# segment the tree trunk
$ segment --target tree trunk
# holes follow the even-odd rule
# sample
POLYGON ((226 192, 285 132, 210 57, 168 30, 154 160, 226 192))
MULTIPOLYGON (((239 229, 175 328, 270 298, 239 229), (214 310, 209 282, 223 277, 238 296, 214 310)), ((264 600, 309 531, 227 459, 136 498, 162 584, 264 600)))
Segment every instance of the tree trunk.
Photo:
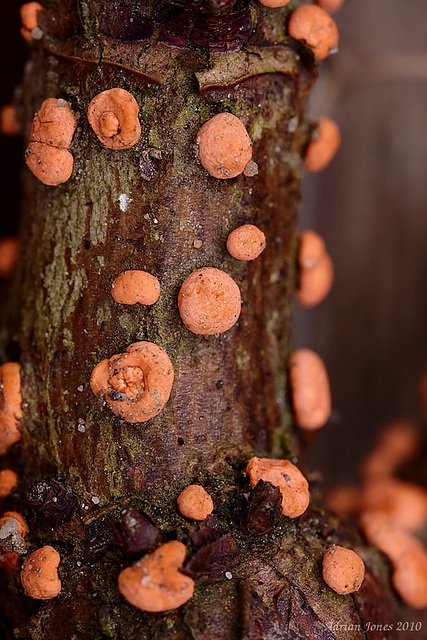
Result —
POLYGON ((384 582, 385 571, 374 551, 364 551, 368 567, 366 585, 354 598, 341 598, 326 588, 320 576, 320 560, 326 544, 356 539, 335 520, 314 507, 297 522, 283 517, 271 532, 257 537, 248 530, 244 499, 246 462, 253 454, 299 459, 286 384, 286 366, 291 320, 291 298, 295 282, 296 221, 302 153, 310 132, 303 111, 317 68, 310 52, 286 37, 285 23, 288 9, 271 11, 254 1, 145 2, 86 0, 50 0, 42 17, 44 38, 33 46, 23 85, 21 116, 28 135, 32 117, 46 97, 63 97, 80 117, 72 148, 74 171, 71 180, 58 188, 46 187, 26 173, 22 225, 23 256, 8 326, 21 326, 18 335, 10 336, 20 348, 24 410, 22 441, 9 457, 20 472, 19 493, 7 507, 24 511, 29 524, 29 550, 51 543, 61 554, 62 593, 57 599, 40 603, 25 597, 17 574, 3 583, 1 594, 4 636, 37 639, 77 638, 237 640, 320 638, 353 640, 366 637, 360 621, 395 618, 393 599, 384 582), (127 603, 117 590, 117 573, 131 562, 117 540, 117 525, 124 507, 134 507, 151 519, 163 540, 180 539, 186 544, 199 580, 194 597, 182 608, 165 614, 146 614, 127 603), (172 397, 161 414, 146 423, 130 425, 99 404, 88 386, 93 366, 139 340, 149 340, 166 349, 175 369, 172 397), (234 278, 242 291, 243 307, 239 322, 225 334, 204 337, 191 334, 180 321, 176 296, 185 277, 202 266, 220 267, 234 278), (196 158, 195 143, 198 130, 207 119, 226 110, 242 119, 253 141, 259 175, 220 181, 206 174, 196 158), (136 148, 114 152, 100 145, 86 119, 88 104, 100 91, 117 86, 133 93, 140 107, 142 137, 136 148), (110 295, 112 280, 125 269, 144 269, 160 278, 162 297, 153 307, 117 305, 110 295), (202 483, 214 498, 215 515, 203 531, 178 515, 175 499, 186 484, 202 483), (248 221, 261 227, 267 236, 267 250, 254 262, 235 262, 224 249, 227 235, 235 227, 248 221), (338 628, 343 621, 355 627, 338 628))

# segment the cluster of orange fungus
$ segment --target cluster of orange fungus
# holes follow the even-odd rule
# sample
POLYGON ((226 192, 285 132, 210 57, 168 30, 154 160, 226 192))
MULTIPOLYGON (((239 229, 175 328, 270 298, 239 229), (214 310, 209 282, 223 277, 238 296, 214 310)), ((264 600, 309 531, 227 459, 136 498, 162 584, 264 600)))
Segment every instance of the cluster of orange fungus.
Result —
POLYGON ((285 6, 291 1, 289 0, 259 0, 262 5, 271 8, 280 8, 285 6))
POLYGON ((312 138, 307 147, 304 160, 307 171, 314 173, 318 172, 327 167, 337 153, 341 143, 341 136, 339 126, 330 118, 326 117, 322 117, 313 133, 312 138))
POLYGON ((264 458, 253 457, 249 461, 245 470, 249 476, 251 486, 255 487, 260 480, 271 483, 279 488, 282 495, 282 510, 283 514, 291 518, 296 518, 303 514, 309 505, 310 497, 308 482, 299 469, 288 460, 279 460, 264 458))
POLYGON ((102 398, 114 413, 130 423, 144 422, 154 417, 163 409, 169 398, 172 388, 174 377, 174 372, 172 364, 166 352, 154 343, 146 342, 138 342, 130 345, 125 353, 115 355, 110 358, 99 363, 92 372, 91 381, 91 387, 94 394, 102 398))
POLYGON ((30 41, 33 39, 32 33, 38 26, 38 18, 37 16, 38 12, 44 10, 41 4, 37 2, 29 2, 22 5, 20 11, 22 25, 21 30, 21 34, 25 40, 30 41))
POLYGON ((6 363, 0 367, 0 455, 5 454, 10 447, 21 439, 21 434, 19 428, 19 422, 22 417, 22 404, 20 374, 20 365, 16 363, 6 363))
POLYGON ((392 582, 395 589, 404 602, 409 606, 415 609, 424 609, 427 605, 427 552, 422 543, 411 534, 405 531, 385 513, 376 511, 366 511, 360 517, 359 524, 368 542, 376 546, 388 556, 393 566, 392 582))
POLYGON ((6 278, 10 276, 14 268, 20 252, 20 244, 18 238, 7 237, 0 240, 0 276, 6 278))
POLYGON ((62 587, 60 579, 58 575, 58 568, 61 560, 60 555, 52 546, 45 546, 30 554, 28 558, 24 561, 21 573, 21 583, 27 595, 35 599, 44 600, 51 599, 57 596, 60 592, 62 587))
POLYGON ((320 236, 312 231, 306 231, 301 234, 300 239, 298 257, 298 280, 297 299, 300 304, 305 307, 311 307, 315 306, 324 300, 330 291, 333 283, 334 274, 333 263, 326 249, 324 242, 320 236))
POLYGON ((332 17, 323 9, 315 5, 304 4, 293 11, 290 17, 288 25, 288 33, 292 38, 303 41, 313 50, 314 55, 318 61, 322 60, 338 50, 339 38, 339 34, 337 26, 332 17))
POLYGON ((229 113, 221 113, 214 116, 203 125, 198 133, 197 139, 199 158, 201 163, 208 173, 214 177, 221 179, 234 178, 242 173, 252 158, 252 143, 244 125, 237 117, 229 113))
POLYGON ((171 541, 161 546, 152 553, 121 572, 118 581, 119 591, 132 605, 144 611, 153 612, 162 612, 177 609, 191 598, 194 592, 194 581, 180 572, 186 556, 186 548, 180 541, 171 541))
POLYGON ((227 249, 231 256, 238 260, 249 261, 256 259, 266 247, 266 239, 264 234, 256 225, 246 224, 237 228, 230 233, 227 240, 227 249))
POLYGON ((341 9, 343 5, 344 5, 346 0, 316 0, 317 5, 326 11, 330 13, 334 13, 341 9))
POLYGON ((239 287, 229 275, 216 268, 205 267, 190 274, 183 283, 178 296, 178 307, 183 322, 192 333, 203 335, 212 335, 224 332, 231 328, 238 320, 241 310, 241 297, 239 287))
POLYGON ((331 412, 331 396, 328 375, 323 360, 314 352, 308 349, 298 349, 291 353, 289 361, 289 377, 295 420, 297 426, 304 430, 311 431, 316 430, 324 426, 328 420, 331 412))
POLYGON ((3 514, 0 518, 0 567, 7 572, 13 572, 19 570, 20 560, 20 554, 24 552, 24 540, 28 532, 28 528, 25 519, 20 513, 9 511, 3 514), (20 553, 2 548, 2 542, 6 546, 4 541, 10 540, 13 539, 15 548, 20 546, 20 553))
POLYGON ((358 554, 351 550, 340 546, 334 546, 327 549, 323 558, 323 578, 327 585, 337 593, 341 595, 349 594, 359 590, 364 579, 365 573, 365 567, 363 561, 358 554))
POLYGON ((181 493, 178 497, 177 500, 178 507, 182 515, 192 520, 199 521, 205 520, 213 511, 213 502, 211 497, 203 487, 199 485, 188 485, 181 493))
POLYGON ((4 498, 9 496, 12 493, 13 489, 17 487, 18 483, 18 476, 14 471, 9 469, 5 469, 0 471, 0 498, 4 498))
POLYGON ((10 136, 17 136, 20 132, 20 126, 17 117, 15 105, 8 104, 3 106, 0 110, 0 131, 3 135, 10 136))
POLYGON ((152 305, 156 303, 160 295, 160 284, 157 278, 149 273, 139 270, 127 270, 121 274, 114 280, 111 291, 112 296, 117 303, 122 304, 133 305, 138 303, 144 305, 152 305))
POLYGON ((108 148, 114 150, 125 150, 134 146, 139 140, 141 136, 141 128, 139 120, 139 107, 134 97, 126 90, 119 88, 115 88, 101 92, 91 102, 88 109, 88 120, 99 141, 108 148))
POLYGON ((34 117, 31 130, 29 144, 25 154, 26 164, 33 174, 43 183, 50 186, 55 186, 67 182, 72 175, 74 160, 69 150, 77 124, 74 116, 67 102, 62 99, 49 98, 43 102, 39 111, 34 117))

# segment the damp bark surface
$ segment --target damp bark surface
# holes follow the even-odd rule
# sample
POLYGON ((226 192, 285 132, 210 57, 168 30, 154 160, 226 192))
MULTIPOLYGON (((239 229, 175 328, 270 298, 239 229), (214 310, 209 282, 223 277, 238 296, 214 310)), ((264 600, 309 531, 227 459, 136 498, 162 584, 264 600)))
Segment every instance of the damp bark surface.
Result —
POLYGON ((364 552, 369 571, 367 585, 356 598, 339 598, 321 582, 321 554, 331 542, 361 544, 355 533, 314 507, 297 523, 277 514, 277 497, 268 492, 251 498, 244 467, 251 455, 286 457, 298 462, 298 443, 293 431, 286 376, 291 302, 295 281, 296 221, 303 151, 311 131, 303 111, 318 70, 311 52, 285 34, 289 9, 270 11, 254 1, 147 2, 50 0, 40 18, 44 38, 33 44, 22 87, 20 113, 27 140, 33 115, 48 96, 66 99, 79 120, 71 149, 75 172, 66 184, 52 189, 25 173, 21 232, 23 250, 8 321, 10 342, 3 344, 5 353, 19 353, 22 368, 23 438, 8 457, 21 474, 20 489, 8 506, 24 512, 29 522, 29 550, 51 543, 61 554, 62 593, 53 601, 39 603, 24 596, 18 574, 2 581, 0 597, 4 636, 34 639, 77 638, 237 640, 320 638, 353 640, 366 637, 362 620, 396 616, 394 598, 385 583, 387 569, 373 552, 364 552), (181 539, 188 547, 188 572, 197 582, 195 597, 176 612, 147 615, 128 604, 117 591, 117 574, 136 558, 125 550, 118 524, 124 508, 136 509, 156 531, 155 540, 181 539), (170 400, 161 414, 145 423, 132 425, 117 417, 91 393, 89 382, 93 366, 139 340, 153 341, 166 350, 174 366, 175 382, 170 400), (225 334, 204 337, 191 334, 181 322, 176 301, 182 281, 195 269, 207 266, 223 269, 235 279, 243 295, 240 321, 225 334), (196 135, 204 121, 225 110, 242 119, 253 142, 253 158, 260 170, 256 176, 220 181, 208 175, 197 160, 196 135), (129 90, 140 105, 141 141, 129 151, 111 151, 100 144, 86 119, 87 107, 95 95, 114 86, 129 90), (110 295, 112 281, 125 269, 144 269, 160 279, 161 299, 152 307, 118 305, 110 295), (225 251, 227 233, 243 223, 257 224, 267 236, 267 250, 254 262, 237 262, 225 251), (215 513, 206 526, 197 527, 178 515, 175 498, 186 485, 197 482, 204 485, 214 499, 215 513))

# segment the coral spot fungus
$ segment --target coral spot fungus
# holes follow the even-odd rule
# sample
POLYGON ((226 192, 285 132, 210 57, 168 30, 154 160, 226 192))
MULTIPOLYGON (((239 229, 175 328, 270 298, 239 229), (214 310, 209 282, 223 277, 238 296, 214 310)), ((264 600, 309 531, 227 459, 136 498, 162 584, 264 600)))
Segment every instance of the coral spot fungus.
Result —
POLYGON ((231 256, 238 260, 249 261, 256 259, 266 247, 266 239, 264 234, 259 228, 254 225, 249 224, 245 224, 233 230, 229 235, 227 241, 227 249, 231 256))
POLYGON ((179 509, 182 515, 192 520, 199 521, 205 520, 213 511, 213 502, 211 497, 203 487, 199 485, 189 485, 181 492, 177 499, 179 509))
POLYGON ((58 568, 61 560, 60 555, 52 546, 45 546, 30 554, 30 556, 24 561, 21 573, 21 582, 27 595, 35 599, 45 600, 54 598, 60 593, 62 586, 58 574, 58 568))
POLYGON ((20 374, 20 365, 16 363, 6 363, 0 367, 0 455, 6 453, 9 448, 21 439, 21 434, 19 428, 19 422, 22 417, 22 404, 20 374))
POLYGON ((338 50, 339 38, 339 34, 337 26, 332 17, 323 9, 315 5, 304 4, 293 11, 290 17, 288 25, 288 33, 292 38, 303 41, 312 49, 315 56, 318 61, 322 60, 338 50))
POLYGON ((139 270, 127 270, 122 273, 114 280, 111 291, 112 296, 117 303, 122 304, 134 305, 138 303, 144 305, 152 305, 159 299, 160 293, 160 284, 157 278, 149 273, 139 270))
POLYGON ((229 113, 219 113, 206 122, 199 131, 197 138, 199 157, 201 163, 208 173, 214 177, 221 179, 233 178, 241 174, 252 158, 252 143, 244 125, 237 117, 229 113))
POLYGON ((134 97, 126 90, 119 88, 113 88, 102 92, 93 98, 88 109, 88 119, 90 124, 96 135, 101 143, 110 149, 115 150, 125 150, 134 146, 139 140, 141 136, 141 128, 139 120, 139 107, 134 97))

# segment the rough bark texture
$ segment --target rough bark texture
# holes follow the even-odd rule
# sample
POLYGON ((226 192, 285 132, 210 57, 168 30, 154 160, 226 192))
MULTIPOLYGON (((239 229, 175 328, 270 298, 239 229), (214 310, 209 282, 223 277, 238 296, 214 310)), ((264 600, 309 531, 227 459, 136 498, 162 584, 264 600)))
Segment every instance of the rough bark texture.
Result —
POLYGON ((44 40, 34 45, 24 81, 21 114, 28 135, 32 116, 46 97, 64 97, 81 119, 71 149, 75 159, 74 177, 66 184, 52 190, 26 174, 22 225, 23 255, 17 285, 19 303, 11 316, 22 328, 14 338, 20 350, 24 407, 23 439, 10 458, 20 456, 21 486, 8 507, 23 508, 28 520, 30 549, 48 542, 60 551, 63 591, 57 599, 42 603, 25 598, 17 575, 3 582, 1 593, 4 636, 35 639, 78 638, 245 640, 317 638, 351 640, 383 637, 360 629, 364 621, 395 620, 393 597, 385 583, 386 569, 372 551, 362 551, 368 566, 368 580, 356 598, 339 598, 321 581, 320 562, 324 548, 334 542, 358 543, 358 536, 321 511, 311 509, 299 522, 277 517, 277 495, 248 496, 244 467, 251 454, 298 457, 286 387, 286 364, 290 326, 290 302, 295 279, 296 221, 302 152, 310 131, 302 113, 317 70, 311 53, 286 37, 287 9, 271 12, 254 1, 145 2, 84 0, 53 0, 45 3, 44 40), (189 546, 188 572, 199 582, 193 600, 176 612, 148 615, 127 604, 117 590, 117 574, 131 562, 117 527, 124 506, 140 510, 157 526, 159 539, 180 539, 189 546), (164 347, 173 362, 176 379, 171 399, 159 417, 140 425, 129 425, 98 404, 89 387, 90 372, 99 361, 143 338, 164 347), (179 287, 190 271, 203 266, 221 267, 234 277, 242 290, 243 306, 240 322, 227 333, 214 337, 194 336, 181 324, 176 303, 179 287), (209 177, 196 160, 195 140, 199 127, 219 111, 230 111, 242 119, 252 137, 259 176, 222 181, 209 177), (87 105, 96 94, 115 85, 131 92, 139 103, 143 133, 140 143, 130 151, 112 152, 100 145, 86 120, 87 105), (162 283, 162 298, 151 308, 122 307, 110 296, 111 281, 126 268, 142 268, 156 275, 162 283), (266 233, 268 245, 260 260, 238 264, 224 250, 228 231, 245 222, 257 223, 266 233), (176 496, 190 482, 203 483, 215 500, 215 515, 205 527, 192 526, 176 512, 176 496))

